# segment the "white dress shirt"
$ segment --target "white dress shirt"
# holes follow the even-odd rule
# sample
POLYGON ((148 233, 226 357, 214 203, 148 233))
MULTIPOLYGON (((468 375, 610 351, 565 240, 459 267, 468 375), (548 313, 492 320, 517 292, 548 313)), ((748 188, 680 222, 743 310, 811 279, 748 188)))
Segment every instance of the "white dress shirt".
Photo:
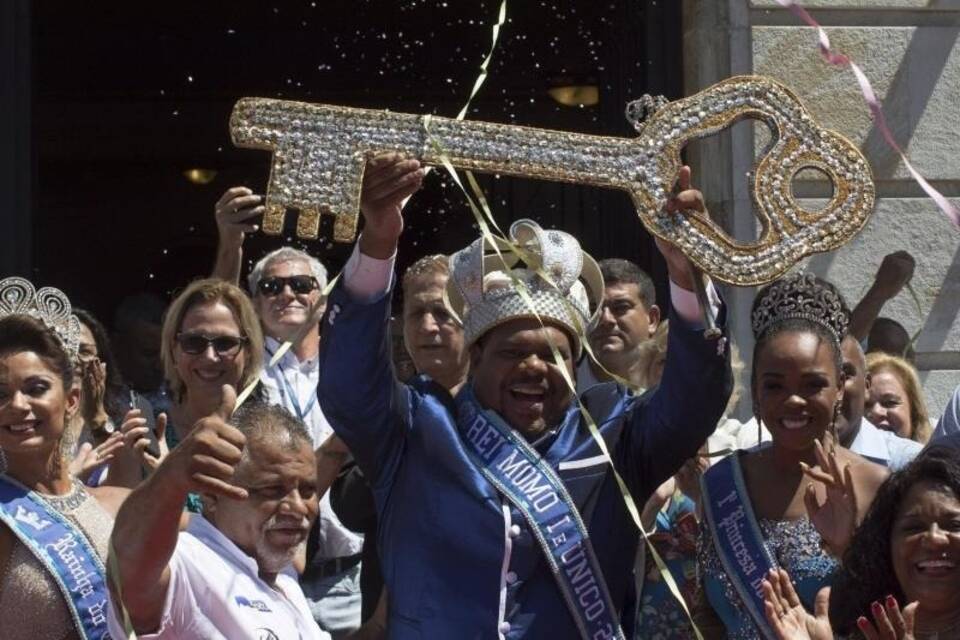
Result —
MULTIPOLYGON (((282 406, 303 421, 313 440, 314 448, 319 447, 333 432, 317 400, 318 368, 318 356, 301 363, 290 348, 274 366, 268 366, 273 356, 281 346, 280 342, 271 337, 265 337, 265 366, 259 378, 266 392, 269 402, 282 406)), ((321 499, 319 517, 320 537, 319 556, 324 559, 330 559, 351 556, 362 552, 363 536, 348 529, 340 522, 332 508, 328 490, 321 499)))
MULTIPOLYGON (((171 573, 159 629, 155 633, 137 636, 142 640, 200 638, 207 640, 330 640, 330 635, 320 629, 314 620, 302 591, 295 579, 282 572, 271 586, 259 577, 257 563, 201 516, 193 513, 187 530, 180 532, 175 551, 169 563, 171 573)), ((110 616, 110 633, 115 639, 128 637, 112 611, 110 616)))

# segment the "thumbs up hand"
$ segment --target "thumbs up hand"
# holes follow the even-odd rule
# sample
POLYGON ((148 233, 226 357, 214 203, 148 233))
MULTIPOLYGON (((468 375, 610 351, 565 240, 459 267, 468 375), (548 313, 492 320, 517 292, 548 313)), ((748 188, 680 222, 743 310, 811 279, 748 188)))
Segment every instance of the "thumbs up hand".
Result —
POLYGON ((248 495, 246 490, 231 483, 237 465, 240 461, 245 443, 245 437, 239 430, 227 423, 236 405, 236 393, 231 385, 223 385, 220 406, 210 415, 198 421, 190 433, 167 457, 160 466, 169 470, 172 479, 185 494, 189 492, 219 495, 239 500, 247 499, 248 495))

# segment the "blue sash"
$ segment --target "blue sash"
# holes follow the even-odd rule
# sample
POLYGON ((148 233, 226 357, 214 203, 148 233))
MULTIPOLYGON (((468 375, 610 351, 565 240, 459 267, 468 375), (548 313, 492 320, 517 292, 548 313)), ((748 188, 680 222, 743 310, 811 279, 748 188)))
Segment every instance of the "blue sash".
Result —
POLYGON ((613 605, 583 522, 563 483, 537 452, 511 429, 496 413, 479 407, 470 388, 466 387, 457 395, 458 415, 457 426, 468 453, 485 478, 501 492, 524 516, 530 526, 553 573, 561 592, 583 638, 589 640, 624 639, 619 623, 619 616, 613 605))
POLYGON ((108 592, 103 564, 84 534, 61 514, 45 502, 42 497, 5 475, 0 475, 0 519, 43 565, 56 582, 65 600, 77 631, 84 640, 109 640, 107 613, 108 592))
POLYGON ((708 470, 701 479, 701 487, 704 498, 704 509, 716 550, 726 573, 762 637, 773 640, 777 637, 766 620, 761 582, 770 570, 778 566, 765 544, 755 517, 745 486, 739 462, 739 453, 734 453, 721 460, 708 470))

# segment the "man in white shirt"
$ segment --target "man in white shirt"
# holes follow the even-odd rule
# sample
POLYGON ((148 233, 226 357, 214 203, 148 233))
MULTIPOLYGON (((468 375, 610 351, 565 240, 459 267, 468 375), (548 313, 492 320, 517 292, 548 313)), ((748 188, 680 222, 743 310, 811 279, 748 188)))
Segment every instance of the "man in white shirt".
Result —
MULTIPOLYGON (((264 330, 265 340, 264 368, 259 379, 270 403, 282 405, 306 425, 316 449, 333 433, 317 400, 319 339, 319 320, 325 308, 322 292, 327 284, 327 271, 320 261, 304 252, 290 247, 283 247, 268 254, 255 264, 247 279, 248 288, 264 330), (296 339, 308 322, 313 326, 272 366, 268 365, 284 342, 296 339)), ((360 565, 363 537, 344 526, 334 512, 326 493, 321 499, 319 517, 308 548, 310 552, 301 582, 316 620, 324 629, 333 633, 349 632, 360 627, 361 621, 360 565)), ((254 230, 247 220, 263 213, 262 199, 244 187, 234 187, 227 190, 215 207, 219 238, 217 260, 212 275, 238 283, 245 232, 254 230)))
POLYGON ((864 353, 857 339, 849 333, 841 343, 841 348, 845 386, 842 409, 836 423, 837 433, 840 444, 868 459, 896 471, 907 465, 922 449, 922 444, 898 436, 889 431, 879 429, 864 417, 865 399, 870 386, 870 377, 866 370, 864 353))
POLYGON ((230 418, 236 399, 235 391, 226 385, 221 406, 215 414, 201 420, 149 479, 131 493, 116 519, 113 541, 120 584, 111 583, 111 635, 126 638, 117 599, 119 593, 133 629, 140 638, 194 638, 235 640, 273 638, 329 639, 313 620, 307 601, 295 579, 287 573, 296 549, 304 543, 318 509, 317 465, 311 440, 303 425, 281 407, 256 403, 245 406, 230 418), (204 515, 182 513, 182 504, 190 491, 203 495, 204 515))

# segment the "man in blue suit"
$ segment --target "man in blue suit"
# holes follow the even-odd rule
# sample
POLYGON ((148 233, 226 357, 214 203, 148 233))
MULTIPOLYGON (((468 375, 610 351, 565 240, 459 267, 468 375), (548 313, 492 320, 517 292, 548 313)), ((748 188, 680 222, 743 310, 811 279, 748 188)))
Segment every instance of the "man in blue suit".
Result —
MULTIPOLYGON (((421 376, 408 386, 397 383, 390 367, 389 317, 394 258, 403 223, 400 203, 418 188, 423 172, 417 162, 388 154, 368 163, 362 205, 365 227, 339 283, 330 295, 320 356, 319 400, 332 426, 350 448, 373 488, 381 523, 379 545, 389 597, 389 631, 392 638, 622 638, 620 612, 626 610, 632 591, 632 567, 639 538, 614 475, 615 467, 638 504, 694 454, 716 425, 729 396, 731 375, 722 342, 704 339, 689 263, 678 249, 658 240, 670 273, 672 307, 667 361, 660 386, 638 397, 613 383, 595 386, 582 397, 583 413, 570 386, 584 331, 589 331, 604 285, 594 262, 567 233, 544 230, 530 220, 515 223, 510 233, 518 252, 503 244, 506 262, 488 256, 481 239, 452 257, 448 295, 452 311, 461 317, 471 357, 470 380, 454 399, 440 386, 421 376), (591 416, 608 450, 612 466, 594 439, 585 412, 591 416)), ((701 194, 690 188, 690 172, 682 169, 679 192, 666 207, 676 215, 704 208, 701 194)), ((723 310, 710 284, 708 291, 723 326, 723 310)))

